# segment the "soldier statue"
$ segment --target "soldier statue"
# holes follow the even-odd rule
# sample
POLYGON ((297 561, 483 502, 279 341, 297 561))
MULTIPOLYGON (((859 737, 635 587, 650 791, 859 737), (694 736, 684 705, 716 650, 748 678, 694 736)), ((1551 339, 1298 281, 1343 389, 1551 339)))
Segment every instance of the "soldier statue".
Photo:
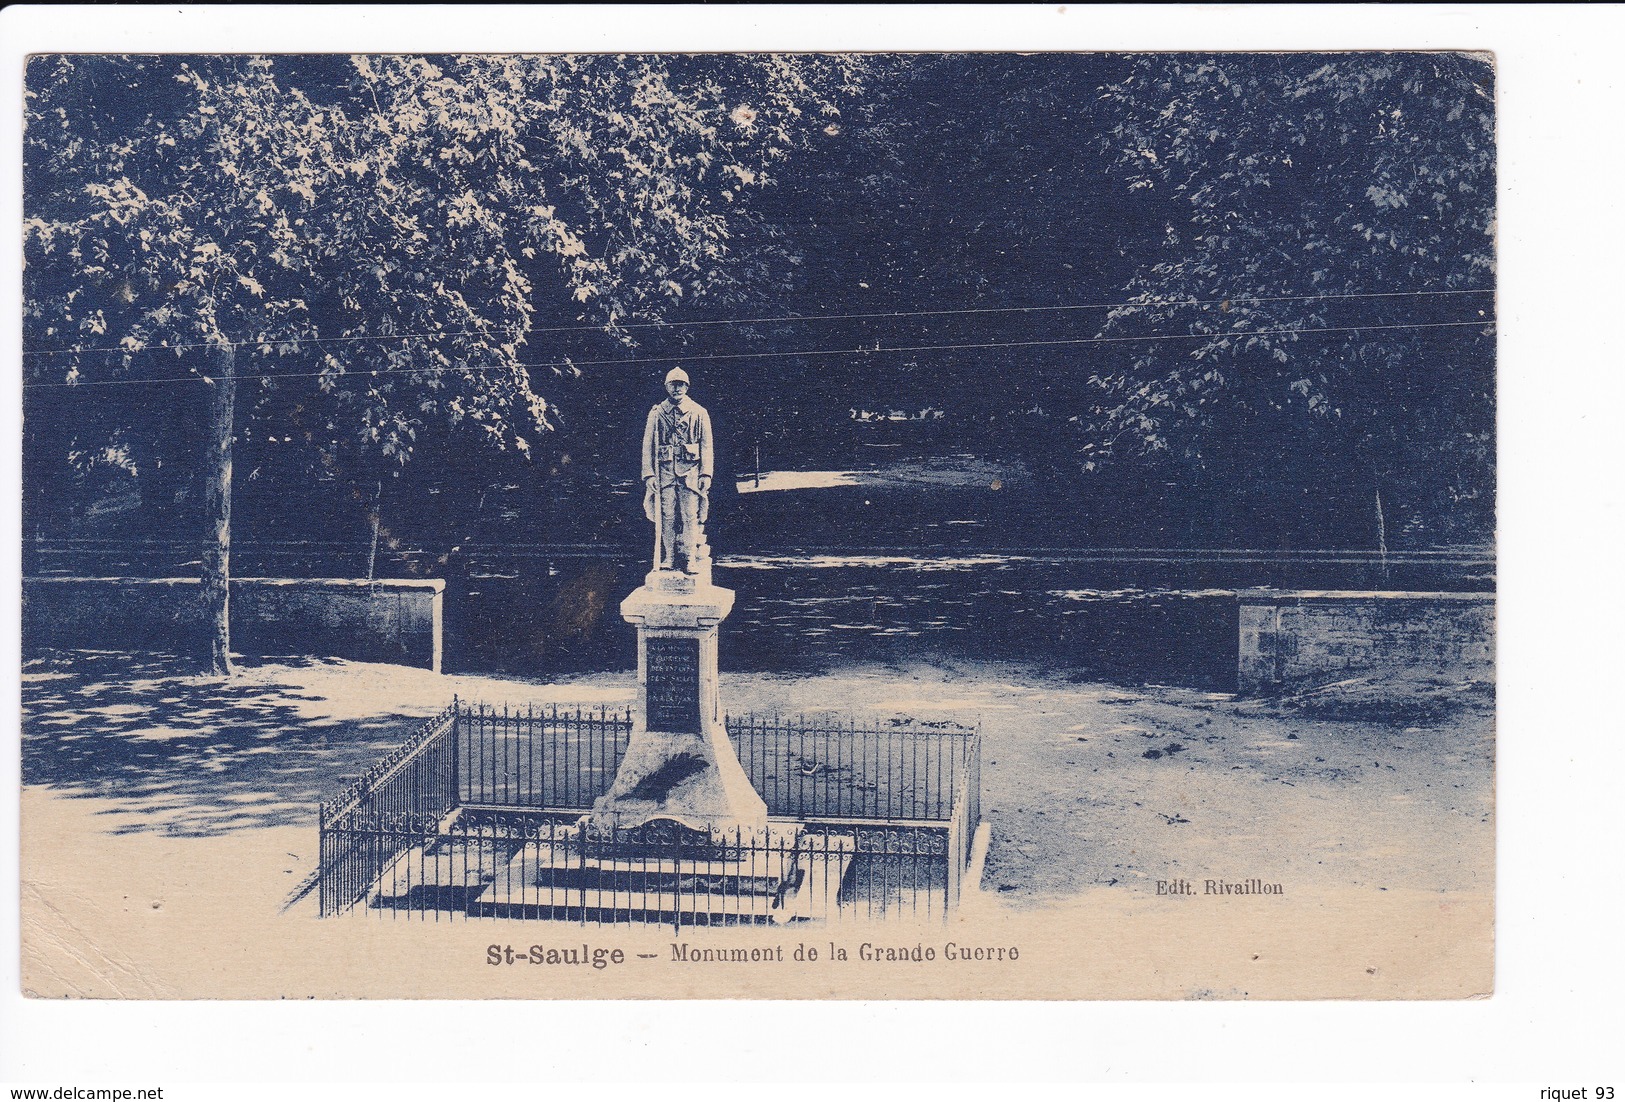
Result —
POLYGON ((681 570, 688 574, 699 574, 710 559, 703 528, 708 515, 709 493, 713 472, 713 441, 708 411, 688 397, 689 378, 681 368, 675 368, 664 377, 668 399, 652 406, 646 422, 642 450, 642 475, 645 485, 645 514, 655 524, 654 565, 657 570, 681 570))

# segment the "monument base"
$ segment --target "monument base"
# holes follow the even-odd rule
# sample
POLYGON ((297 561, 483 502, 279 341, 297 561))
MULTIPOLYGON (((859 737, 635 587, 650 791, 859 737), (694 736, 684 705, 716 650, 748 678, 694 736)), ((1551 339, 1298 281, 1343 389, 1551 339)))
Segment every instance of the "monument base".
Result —
POLYGON ((711 584, 708 569, 698 575, 658 569, 621 604, 622 617, 638 629, 640 694, 627 749, 608 793, 596 800, 584 824, 591 837, 618 837, 654 820, 666 820, 703 836, 761 838, 767 830, 767 807, 748 779, 726 734, 719 702, 716 649, 718 626, 731 610, 734 592, 711 584))

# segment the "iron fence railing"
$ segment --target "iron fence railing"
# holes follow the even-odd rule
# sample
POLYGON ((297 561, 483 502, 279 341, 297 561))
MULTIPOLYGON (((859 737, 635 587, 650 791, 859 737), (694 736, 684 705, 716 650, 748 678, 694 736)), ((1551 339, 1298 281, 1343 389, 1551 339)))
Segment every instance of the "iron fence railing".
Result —
POLYGON ((411 824, 415 833, 433 833, 458 804, 458 793, 453 781, 457 772, 458 705, 454 703, 423 725, 410 739, 381 759, 331 800, 320 806, 319 895, 321 913, 328 914, 348 908, 364 896, 380 873, 410 842, 404 837, 406 824, 411 824), (396 823, 397 830, 387 833, 358 829, 361 824, 396 823))
MULTIPOLYGON (((972 731, 955 725, 932 728, 900 724, 836 722, 748 714, 725 717, 726 730, 751 783, 766 802, 770 815, 800 819, 821 818, 942 822, 949 820, 972 731)), ((557 707, 516 709, 471 705, 460 709, 460 803, 496 806, 586 811, 609 787, 624 754, 633 723, 629 712, 557 707)))
POLYGON ((957 906, 962 896, 964 878, 971 861, 976 832, 981 821, 980 795, 981 779, 981 737, 979 731, 973 733, 964 746, 960 783, 955 787, 948 827, 948 849, 951 856, 948 865, 949 886, 947 892, 951 907, 957 906))
POLYGON ((625 752, 632 727, 630 711, 560 706, 518 709, 456 702, 458 758, 456 782, 460 805, 584 811, 609 788, 625 752))
POLYGON ((455 702, 321 809, 320 907, 323 914, 339 913, 364 900, 381 911, 456 915, 686 923, 943 915, 957 905, 980 811, 980 731, 958 725, 858 724, 751 716, 727 717, 728 734, 776 826, 766 836, 642 838, 607 862, 584 841, 576 823, 613 781, 633 726, 630 712, 606 708, 499 708, 455 702))
POLYGON ((832 818, 889 821, 945 822, 950 816, 973 731, 957 725, 932 726, 824 721, 748 715, 726 717, 727 730, 748 776, 768 806, 769 814, 801 818, 832 818))

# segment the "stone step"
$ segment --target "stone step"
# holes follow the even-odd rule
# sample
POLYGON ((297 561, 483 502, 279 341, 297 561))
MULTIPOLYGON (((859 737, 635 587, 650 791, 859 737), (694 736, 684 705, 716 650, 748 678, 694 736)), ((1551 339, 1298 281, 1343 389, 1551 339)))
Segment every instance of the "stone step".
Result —
POLYGON ((520 850, 470 906, 480 913, 503 917, 582 917, 628 921, 718 923, 734 921, 784 921, 833 915, 844 878, 855 854, 852 839, 838 836, 806 839, 762 853, 735 862, 585 861, 571 843, 534 843, 520 850))
POLYGON ((540 866, 522 871, 521 878, 529 884, 578 890, 586 888, 609 892, 673 891, 695 893, 759 894, 776 892, 788 878, 794 866, 787 865, 774 872, 755 875, 706 871, 704 867, 662 871, 606 869, 590 865, 562 867, 540 866))
MULTIPOLYGON (((682 857, 677 859, 645 857, 616 858, 588 856, 583 860, 578 850, 572 848, 568 855, 559 854, 555 864, 559 867, 582 866, 595 868, 609 872, 634 872, 656 874, 690 873, 696 870, 703 870, 712 875, 739 876, 780 875, 766 870, 781 870, 793 860, 797 853, 795 842, 746 853, 737 857, 682 857)), ((554 843, 555 850, 565 848, 554 843)))
POLYGON ((854 840, 849 837, 827 835, 806 840, 798 859, 797 877, 786 896, 783 908, 785 920, 796 918, 813 919, 834 917, 837 912, 839 894, 854 858, 854 840))
POLYGON ((441 837, 427 844, 411 846, 395 858, 378 876, 368 901, 371 906, 423 906, 456 905, 456 897, 465 894, 469 897, 487 888, 512 859, 519 846, 514 843, 497 843, 488 838, 441 837))
POLYGON ((548 920, 574 923, 589 922, 611 925, 622 924, 641 924, 663 926, 725 926, 778 924, 789 920, 778 913, 702 912, 686 909, 680 912, 635 908, 583 908, 577 903, 556 906, 472 901, 466 910, 470 917, 515 920, 548 920))
POLYGON ((522 897, 533 887, 569 892, 581 892, 726 896, 775 895, 794 872, 797 854, 794 848, 777 848, 736 861, 619 860, 584 859, 572 843, 543 841, 530 844, 519 850, 495 876, 482 899, 488 901, 522 897))
POLYGON ((664 891, 632 892, 536 885, 508 897, 487 890, 469 904, 471 913, 506 918, 569 918, 584 917, 594 920, 725 924, 731 922, 780 922, 789 918, 777 893, 703 893, 664 891))
POLYGON ((406 849, 381 872, 367 902, 374 907, 459 910, 501 917, 582 917, 629 921, 720 923, 734 921, 776 921, 833 916, 842 885, 855 856, 852 838, 816 835, 732 861, 584 860, 574 838, 518 844, 471 836, 442 838, 406 849))

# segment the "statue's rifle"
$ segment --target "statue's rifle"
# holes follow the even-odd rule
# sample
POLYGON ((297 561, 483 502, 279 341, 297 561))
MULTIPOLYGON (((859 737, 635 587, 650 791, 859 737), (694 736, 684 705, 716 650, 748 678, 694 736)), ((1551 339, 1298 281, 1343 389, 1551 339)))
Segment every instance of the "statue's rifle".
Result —
POLYGON ((660 468, 657 446, 656 461, 654 467, 654 474, 650 482, 652 493, 652 510, 654 525, 653 566, 656 571, 663 568, 662 558, 664 541, 663 536, 663 510, 660 477, 660 468))

